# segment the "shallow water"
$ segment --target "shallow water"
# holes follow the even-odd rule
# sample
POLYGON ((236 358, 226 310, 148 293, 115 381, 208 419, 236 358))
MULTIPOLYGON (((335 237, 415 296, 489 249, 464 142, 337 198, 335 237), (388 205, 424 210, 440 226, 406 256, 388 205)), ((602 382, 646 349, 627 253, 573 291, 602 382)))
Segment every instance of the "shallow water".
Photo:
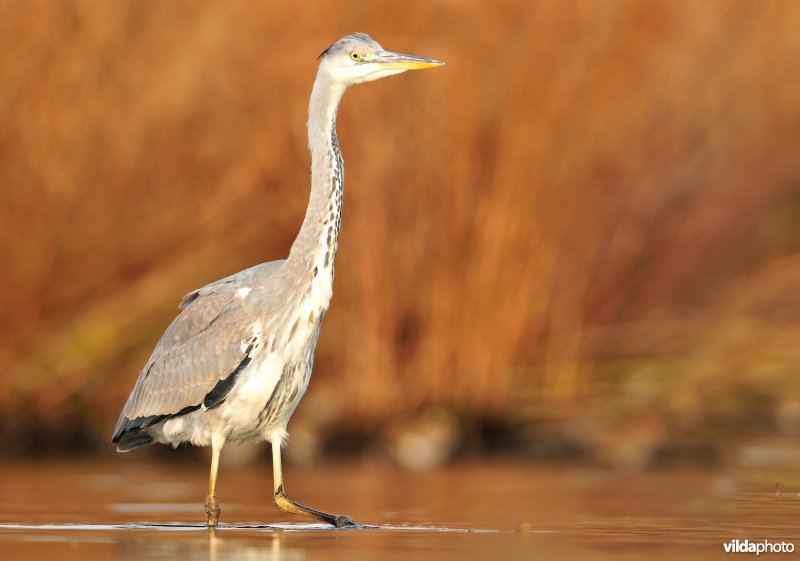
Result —
POLYGON ((335 530, 277 512, 271 504, 271 466, 255 461, 241 466, 222 466, 218 491, 223 510, 220 529, 212 533, 204 527, 205 464, 142 463, 128 455, 104 462, 48 462, 0 465, 0 550, 2 559, 51 559, 91 561, 102 559, 242 559, 246 560, 381 559, 569 559, 705 559, 725 556, 722 544, 737 539, 784 541, 800 547, 800 474, 786 468, 687 470, 625 474, 605 470, 533 466, 526 464, 474 463, 426 473, 412 473, 377 464, 328 465, 309 469, 286 468, 287 495, 317 508, 348 515, 368 528, 335 530), (779 480, 782 493, 776 494, 775 485, 779 480))

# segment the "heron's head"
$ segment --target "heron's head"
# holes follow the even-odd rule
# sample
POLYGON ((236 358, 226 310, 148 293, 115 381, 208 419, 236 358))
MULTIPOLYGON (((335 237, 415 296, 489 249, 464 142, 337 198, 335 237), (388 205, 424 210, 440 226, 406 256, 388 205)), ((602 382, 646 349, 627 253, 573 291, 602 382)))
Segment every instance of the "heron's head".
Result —
POLYGON ((344 37, 336 42, 320 55, 321 63, 320 70, 328 73, 331 78, 347 86, 363 82, 370 81, 412 70, 436 67, 445 64, 440 61, 432 59, 386 51, 374 39, 363 33, 358 33, 344 37))

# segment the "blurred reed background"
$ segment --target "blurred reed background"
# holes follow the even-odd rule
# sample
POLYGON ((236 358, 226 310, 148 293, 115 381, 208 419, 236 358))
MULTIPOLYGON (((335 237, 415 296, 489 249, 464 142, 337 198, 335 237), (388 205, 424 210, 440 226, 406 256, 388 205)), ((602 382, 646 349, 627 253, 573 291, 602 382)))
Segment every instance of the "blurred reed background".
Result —
POLYGON ((800 3, 789 1, 473 2, 266 2, 46 1, 0 1, 0 450, 5 457, 46 453, 109 453, 113 423, 139 371, 185 292, 254 264, 285 257, 304 214, 309 188, 305 117, 318 54, 343 34, 365 30, 390 49, 444 59, 446 68, 353 88, 344 99, 338 125, 348 173, 334 299, 320 338, 312 385, 289 428, 296 462, 335 453, 378 452, 420 468, 460 454, 499 453, 533 457, 573 457, 632 467, 676 459, 714 461, 747 435, 800 434, 800 32, 800 3))

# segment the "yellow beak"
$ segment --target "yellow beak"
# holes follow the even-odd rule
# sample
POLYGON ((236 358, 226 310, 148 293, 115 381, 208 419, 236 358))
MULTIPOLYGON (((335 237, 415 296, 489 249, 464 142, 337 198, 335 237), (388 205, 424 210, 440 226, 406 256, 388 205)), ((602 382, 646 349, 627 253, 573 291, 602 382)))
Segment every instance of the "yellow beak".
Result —
POLYGON ((374 62, 380 64, 381 68, 392 70, 411 70, 431 68, 446 64, 438 60, 399 53, 384 51, 379 51, 375 53, 373 60, 367 62, 374 62))

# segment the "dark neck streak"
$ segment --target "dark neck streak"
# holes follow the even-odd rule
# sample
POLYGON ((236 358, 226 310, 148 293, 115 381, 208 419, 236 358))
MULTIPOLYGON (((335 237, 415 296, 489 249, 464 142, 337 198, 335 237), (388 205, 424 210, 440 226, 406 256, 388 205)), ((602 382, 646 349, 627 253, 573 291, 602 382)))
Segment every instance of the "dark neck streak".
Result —
POLYGON ((332 280, 335 256, 337 251, 343 198, 344 176, 343 163, 336 133, 336 114, 344 88, 331 84, 321 72, 317 77, 313 88, 309 110, 308 133, 312 164, 311 168, 311 191, 309 205, 300 231, 292 246, 286 267, 301 285, 307 279, 313 279, 319 276, 328 276, 332 280))

